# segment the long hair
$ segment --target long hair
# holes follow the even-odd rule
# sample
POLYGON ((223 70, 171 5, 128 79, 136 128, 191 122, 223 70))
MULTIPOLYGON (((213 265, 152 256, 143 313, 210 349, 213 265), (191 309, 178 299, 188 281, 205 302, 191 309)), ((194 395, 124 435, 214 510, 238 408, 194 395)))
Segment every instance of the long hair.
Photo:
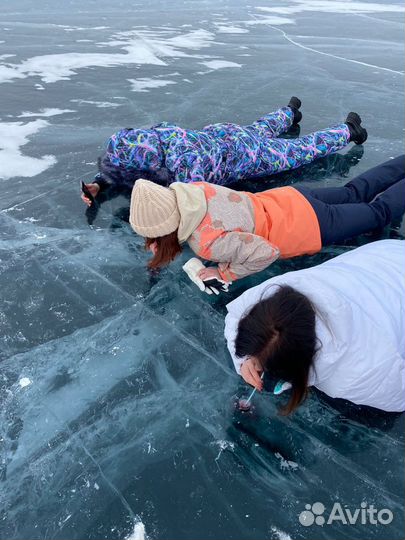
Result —
POLYGON ((156 269, 166 265, 175 259, 176 256, 182 252, 182 248, 179 243, 177 230, 165 236, 154 238, 145 238, 145 248, 149 249, 151 245, 155 242, 157 246, 156 252, 151 260, 149 261, 148 266, 151 269, 156 269))
POLYGON ((263 369, 272 375, 292 384, 292 391, 290 399, 286 406, 281 412, 286 415, 293 411, 302 403, 306 396, 309 370, 313 362, 317 347, 317 339, 315 329, 316 312, 313 305, 307 297, 290 286, 281 285, 275 294, 269 298, 259 301, 239 323, 235 346, 237 357, 250 356, 257 358, 263 369))

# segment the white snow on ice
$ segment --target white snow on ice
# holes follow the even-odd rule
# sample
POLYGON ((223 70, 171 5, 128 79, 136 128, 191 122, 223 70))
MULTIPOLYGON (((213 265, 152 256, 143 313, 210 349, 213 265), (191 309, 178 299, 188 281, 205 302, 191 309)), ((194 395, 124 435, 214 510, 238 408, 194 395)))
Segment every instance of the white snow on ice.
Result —
POLYGON ((163 58, 175 58, 193 56, 187 50, 198 50, 211 45, 215 35, 203 29, 199 29, 188 33, 169 37, 163 36, 156 32, 144 31, 132 31, 115 34, 114 39, 98 45, 105 47, 118 47, 125 52, 117 53, 80 53, 74 52, 58 54, 51 54, 31 57, 17 64, 0 65, 0 83, 12 81, 17 78, 25 78, 38 75, 44 83, 52 83, 62 80, 68 80, 73 76, 77 74, 77 70, 92 67, 110 67, 122 65, 139 64, 167 65, 163 58))
POLYGON ((257 7, 258 10, 268 13, 274 13, 282 15, 286 15, 298 13, 306 11, 318 12, 337 13, 355 14, 362 13, 401 12, 405 11, 403 5, 397 4, 383 4, 370 2, 321 0, 293 0, 293 4, 289 5, 267 7, 257 7))
POLYGON ((265 25, 267 24, 276 25, 294 24, 294 20, 284 17, 276 16, 272 16, 270 17, 256 18, 250 21, 247 21, 243 24, 250 25, 259 25, 263 24, 265 25))
POLYGON ((49 125, 47 121, 39 119, 25 124, 22 122, 6 122, 0 123, 0 179, 8 179, 16 176, 31 177, 41 173, 56 163, 56 156, 49 155, 45 155, 39 158, 22 155, 20 148, 29 142, 29 137, 45 127, 49 125))
POLYGON ((168 85, 172 85, 177 83, 175 81, 160 79, 142 78, 137 79, 127 79, 131 84, 131 90, 135 92, 147 92, 151 89, 155 88, 164 87, 168 85))
POLYGON ((233 452, 235 447, 235 443, 225 440, 217 440, 209 444, 218 446, 219 450, 217 457, 216 456, 215 461, 218 461, 224 451, 229 449, 229 450, 233 452))
POLYGON ((30 112, 26 111, 16 117, 19 117, 17 118, 36 117, 50 117, 67 113, 73 113, 77 111, 69 109, 47 108, 42 108, 39 113, 30 112))
POLYGON ((67 26, 65 26, 67 25, 58 25, 56 26, 62 27, 64 31, 68 32, 77 31, 85 31, 98 30, 102 30, 110 28, 111 27, 106 26, 90 27, 67 26))
POLYGON ((20 387, 23 388, 28 386, 33 383, 32 382, 28 377, 24 377, 20 379, 19 382, 20 387))
POLYGON ((119 103, 109 102, 105 102, 89 100, 75 99, 71 99, 73 100, 69 100, 73 103, 84 104, 89 104, 94 105, 98 108, 114 108, 119 107, 123 104, 119 103))
POLYGON ((227 68, 241 68, 243 64, 239 64, 234 62, 222 60, 212 60, 210 61, 200 62, 200 63, 213 70, 217 70, 227 68))
POLYGON ((247 33, 250 31, 249 30, 235 26, 233 26, 217 25, 217 30, 220 34, 221 33, 238 34, 247 33))
POLYGON ((271 530, 277 540, 292 540, 290 535, 279 529, 275 527, 272 527, 271 530))
POLYGON ((285 459, 280 453, 276 452, 275 455, 276 458, 280 460, 280 465, 281 469, 294 470, 298 468, 298 464, 295 462, 288 460, 285 459))
POLYGON ((146 540, 145 529, 143 522, 139 522, 135 524, 133 532, 128 536, 127 536, 125 540, 146 540))

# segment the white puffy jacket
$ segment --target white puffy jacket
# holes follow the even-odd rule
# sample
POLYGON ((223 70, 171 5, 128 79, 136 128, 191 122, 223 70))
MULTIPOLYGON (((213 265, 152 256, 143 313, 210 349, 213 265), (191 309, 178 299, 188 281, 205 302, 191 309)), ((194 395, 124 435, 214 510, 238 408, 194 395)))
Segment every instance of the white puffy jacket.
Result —
POLYGON ((239 321, 259 299, 270 297, 277 289, 272 284, 286 284, 306 295, 317 308, 316 333, 322 344, 316 355, 313 367, 310 371, 309 383, 332 397, 344 398, 358 404, 368 405, 387 411, 405 411, 405 240, 383 240, 363 246, 312 268, 291 272, 272 278, 249 290, 227 305, 228 313, 225 322, 225 337, 238 374, 244 358, 236 358, 234 345, 239 321))

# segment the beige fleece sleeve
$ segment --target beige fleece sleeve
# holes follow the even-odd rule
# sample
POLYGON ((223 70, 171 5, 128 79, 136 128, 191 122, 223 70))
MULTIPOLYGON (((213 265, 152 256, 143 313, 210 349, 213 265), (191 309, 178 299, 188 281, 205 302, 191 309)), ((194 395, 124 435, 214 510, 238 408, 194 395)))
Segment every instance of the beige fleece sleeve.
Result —
POLYGON ((211 255, 210 259, 219 263, 219 270, 222 278, 226 281, 233 281, 254 273, 261 271, 272 263, 278 258, 280 253, 278 248, 263 238, 251 233, 234 231, 225 233, 213 242, 210 247, 211 255))

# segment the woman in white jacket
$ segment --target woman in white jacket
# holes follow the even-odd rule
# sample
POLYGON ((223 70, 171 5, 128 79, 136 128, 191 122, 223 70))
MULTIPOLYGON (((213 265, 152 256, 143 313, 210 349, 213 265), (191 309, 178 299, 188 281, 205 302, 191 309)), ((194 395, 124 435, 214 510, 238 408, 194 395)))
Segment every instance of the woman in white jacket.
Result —
POLYGON ((384 240, 369 244, 339 256, 318 266, 277 276, 247 291, 227 305, 228 313, 225 323, 225 335, 236 370, 248 383, 262 390, 261 375, 264 371, 291 384, 291 395, 284 412, 288 414, 297 408, 306 397, 308 387, 314 386, 332 397, 347 399, 357 404, 370 406, 387 411, 405 411, 405 240, 384 240))

